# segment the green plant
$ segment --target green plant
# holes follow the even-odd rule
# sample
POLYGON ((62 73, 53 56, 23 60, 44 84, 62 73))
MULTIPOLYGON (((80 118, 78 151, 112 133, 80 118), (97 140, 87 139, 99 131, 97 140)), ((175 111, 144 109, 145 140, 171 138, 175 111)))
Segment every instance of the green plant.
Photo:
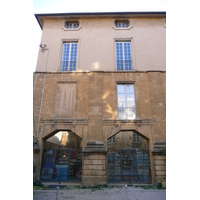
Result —
POLYGON ((42 188, 37 186, 33 186, 33 190, 41 190, 42 188))
POLYGON ((162 183, 158 182, 157 186, 155 187, 158 189, 164 189, 162 185, 162 183))
POLYGON ((143 186, 137 186, 137 185, 133 187, 137 188, 148 189, 155 189, 157 187, 149 185, 143 186))
POLYGON ((37 181, 33 183, 33 190, 42 190, 40 189, 44 188, 44 186, 41 182, 37 181))

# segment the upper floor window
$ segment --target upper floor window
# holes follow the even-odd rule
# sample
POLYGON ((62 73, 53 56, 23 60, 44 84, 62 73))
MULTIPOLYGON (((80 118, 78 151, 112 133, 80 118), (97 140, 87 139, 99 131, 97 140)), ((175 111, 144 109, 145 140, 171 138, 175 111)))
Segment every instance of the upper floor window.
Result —
POLYGON ((115 27, 118 28, 127 28, 131 25, 130 24, 128 20, 116 20, 115 23, 115 27))
POLYGON ((132 84, 118 84, 117 87, 117 91, 118 109, 118 119, 126 119, 131 120, 136 118, 136 109, 135 98, 134 85, 132 84))
POLYGON ((62 58, 61 65, 61 70, 64 71, 75 71, 76 69, 77 52, 77 43, 64 43, 63 46, 62 58))
POLYGON ((113 24, 112 28, 116 30, 129 30, 134 27, 132 25, 132 20, 130 19, 115 19, 117 20, 113 20, 113 24))
POLYGON ((131 49, 131 42, 116 42, 116 58, 117 70, 132 70, 132 66, 131 49))
POLYGON ((65 24, 65 28, 68 29, 75 29, 79 28, 79 22, 77 21, 66 21, 65 24))

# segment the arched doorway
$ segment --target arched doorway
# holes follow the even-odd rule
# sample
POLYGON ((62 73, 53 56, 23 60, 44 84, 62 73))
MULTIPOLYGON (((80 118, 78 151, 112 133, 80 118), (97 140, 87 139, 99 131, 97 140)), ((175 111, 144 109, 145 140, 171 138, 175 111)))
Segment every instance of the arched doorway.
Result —
POLYGON ((151 183, 151 175, 150 162, 149 149, 148 140, 140 135, 134 131, 121 131, 116 134, 108 139, 107 143, 108 151, 108 182, 116 182, 137 183, 151 183))
POLYGON ((64 182, 68 181, 73 182, 80 182, 81 180, 82 164, 82 139, 74 133, 71 131, 60 131, 55 134, 44 141, 43 150, 42 168, 41 173, 41 180, 44 181, 53 181, 64 182))

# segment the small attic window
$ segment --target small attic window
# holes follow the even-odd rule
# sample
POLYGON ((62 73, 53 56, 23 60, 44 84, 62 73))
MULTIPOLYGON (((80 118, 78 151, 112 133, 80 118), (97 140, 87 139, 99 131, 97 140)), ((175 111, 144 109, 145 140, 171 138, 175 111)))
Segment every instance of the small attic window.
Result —
POLYGON ((115 28, 128 28, 130 25, 129 20, 116 20, 115 23, 115 28))
POLYGON ((79 27, 79 22, 77 21, 66 21, 65 24, 65 28, 68 29, 78 29, 79 27))

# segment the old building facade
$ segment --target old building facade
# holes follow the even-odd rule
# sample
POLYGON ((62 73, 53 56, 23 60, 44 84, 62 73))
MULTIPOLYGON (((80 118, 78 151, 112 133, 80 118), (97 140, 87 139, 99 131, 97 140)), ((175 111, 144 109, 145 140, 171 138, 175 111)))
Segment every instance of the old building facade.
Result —
POLYGON ((33 127, 35 174, 34 180, 49 181, 63 181, 80 182, 84 185, 106 184, 112 182, 151 183, 156 184, 165 178, 166 173, 165 160, 162 151, 166 144, 166 24, 166 12, 149 12, 133 13, 124 12, 122 13, 73 13, 51 14, 35 14, 36 18, 42 30, 42 35, 36 70, 33 75, 33 127))

